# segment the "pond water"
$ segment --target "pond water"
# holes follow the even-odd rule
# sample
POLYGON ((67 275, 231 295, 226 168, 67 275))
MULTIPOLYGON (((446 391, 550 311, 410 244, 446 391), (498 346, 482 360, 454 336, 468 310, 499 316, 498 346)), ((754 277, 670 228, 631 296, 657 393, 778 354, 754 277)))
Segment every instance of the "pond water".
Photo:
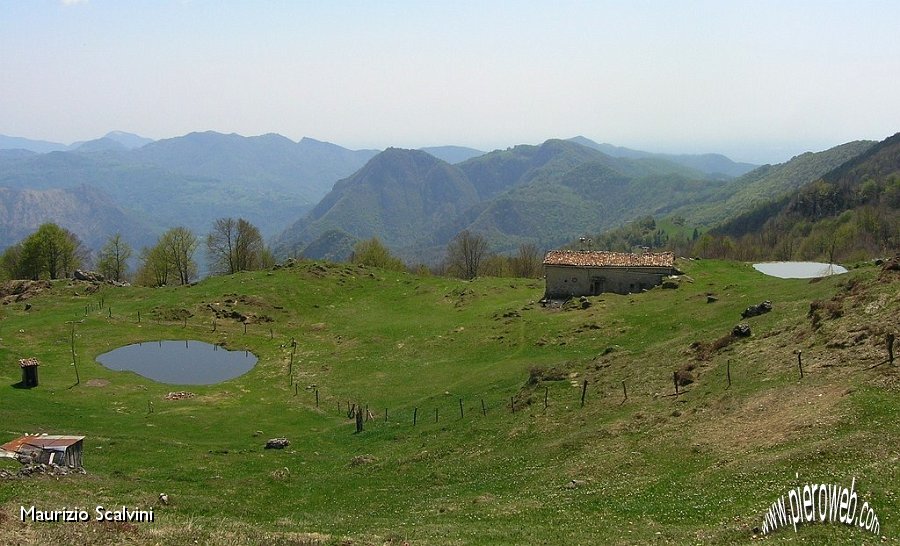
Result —
POLYGON ((252 369, 258 358, 248 351, 230 351, 218 346, 198 341, 188 340, 161 340, 163 341, 144 342, 121 347, 98 356, 97 361, 106 368, 118 371, 131 371, 160 383, 175 384, 208 385, 217 383, 240 376, 252 369))
POLYGON ((816 278, 839 274, 847 273, 848 270, 840 265, 816 262, 794 262, 786 261, 784 262, 771 262, 759 263, 752 265, 755 269, 767 275, 786 279, 791 278, 816 278))

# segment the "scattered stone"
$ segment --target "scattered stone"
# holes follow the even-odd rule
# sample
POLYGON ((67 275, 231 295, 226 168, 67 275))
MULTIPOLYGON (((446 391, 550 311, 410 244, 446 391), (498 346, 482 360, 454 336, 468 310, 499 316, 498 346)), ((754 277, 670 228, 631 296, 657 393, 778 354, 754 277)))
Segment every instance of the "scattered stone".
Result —
POLYGON ((281 438, 276 438, 270 439, 266 442, 265 449, 282 449, 290 445, 290 441, 283 437, 281 438))
POLYGON ((170 392, 163 397, 167 400, 182 400, 192 398, 196 395, 192 392, 182 391, 176 392, 170 392))
POLYGON ((748 318, 761 315, 769 312, 772 310, 772 306, 771 301, 767 300, 757 305, 753 305, 749 307, 742 312, 742 318, 748 318))
POLYGON ((747 337, 751 335, 751 329, 749 324, 744 323, 740 323, 733 328, 731 332, 733 336, 738 337, 747 337))
POLYGON ((565 490, 566 489, 572 490, 586 484, 586 481, 583 480, 573 479, 564 485, 565 490))
POLYGON ((32 307, 33 306, 29 303, 26 303, 24 307, 25 312, 26 311, 29 311, 32 307))
POLYGON ((351 459, 350 466, 357 466, 370 464, 376 462, 377 458, 375 456, 368 454, 362 455, 355 456, 351 459))
POLYGON ((707 300, 706 300, 708 304, 711 303, 718 301, 718 297, 714 296, 716 295, 708 294, 707 296, 707 300))
POLYGON ((672 278, 667 278, 662 282, 661 287, 664 289, 678 289, 680 285, 679 280, 672 278))

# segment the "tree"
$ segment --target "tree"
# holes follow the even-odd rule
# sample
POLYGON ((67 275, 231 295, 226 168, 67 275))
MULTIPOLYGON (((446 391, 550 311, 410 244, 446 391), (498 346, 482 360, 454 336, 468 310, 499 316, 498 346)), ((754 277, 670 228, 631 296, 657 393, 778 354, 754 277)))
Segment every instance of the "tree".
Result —
POLYGON ((516 256, 512 258, 512 272, 515 277, 526 278, 533 278, 539 276, 542 262, 540 253, 535 244, 527 243, 519 246, 516 256))
POLYGON ((188 229, 184 227, 177 227, 169 230, 158 239, 157 244, 149 248, 145 247, 140 254, 141 265, 138 272, 137 281, 141 284, 153 286, 162 286, 167 284, 171 276, 176 276, 180 285, 189 284, 197 272, 197 267, 193 257, 198 243, 195 235, 188 229))
POLYGON ((232 274, 239 271, 256 270, 263 268, 269 260, 268 251, 265 246, 263 239, 257 227, 242 218, 236 220, 232 218, 220 218, 215 221, 211 232, 207 235, 206 244, 210 268, 214 272, 220 274, 232 274))
POLYGON ((122 282, 126 277, 128 269, 128 261, 131 257, 133 253, 131 246, 123 239, 120 233, 117 233, 110 237, 98 253, 97 262, 97 266, 99 270, 104 276, 117 282, 122 282))
POLYGON ((73 233, 53 223, 46 223, 39 226, 38 230, 4 253, 2 263, 7 275, 12 278, 23 278, 36 280, 42 277, 53 279, 67 277, 86 260, 86 252, 77 236, 73 233))
POLYGON ((143 247, 139 255, 140 265, 135 277, 135 282, 142 285, 151 286, 163 286, 167 284, 170 271, 170 264, 165 252, 165 248, 159 242, 152 247, 143 247))
POLYGON ((351 263, 364 265, 398 271, 403 271, 407 268, 402 260, 391 254, 390 250, 376 237, 367 240, 357 242, 354 246, 350 259, 351 263))
POLYGON ((197 273, 197 267, 193 257, 198 243, 196 236, 187 227, 177 227, 169 230, 161 237, 160 242, 163 246, 166 257, 172 267, 172 271, 178 276, 179 283, 183 285, 189 284, 191 280, 197 273))
POLYGON ((450 269, 457 275, 465 279, 474 279, 480 272, 482 263, 488 252, 488 245, 486 239, 479 234, 464 230, 448 243, 447 252, 447 258, 450 269))

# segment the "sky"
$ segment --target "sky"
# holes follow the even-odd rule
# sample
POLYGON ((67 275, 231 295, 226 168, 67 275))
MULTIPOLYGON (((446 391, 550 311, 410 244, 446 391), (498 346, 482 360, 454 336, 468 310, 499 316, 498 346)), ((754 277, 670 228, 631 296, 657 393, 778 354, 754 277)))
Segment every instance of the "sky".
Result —
POLYGON ((582 135, 593 140, 655 152, 686 153, 720 152, 738 161, 773 163, 857 139, 881 140, 900 131, 900 1, 880 1, 564 1, 390 1, 0 0, 0 134, 69 143, 121 130, 156 139, 209 130, 248 136, 276 132, 295 140, 305 136, 355 149, 460 145, 488 151, 520 144, 582 135))

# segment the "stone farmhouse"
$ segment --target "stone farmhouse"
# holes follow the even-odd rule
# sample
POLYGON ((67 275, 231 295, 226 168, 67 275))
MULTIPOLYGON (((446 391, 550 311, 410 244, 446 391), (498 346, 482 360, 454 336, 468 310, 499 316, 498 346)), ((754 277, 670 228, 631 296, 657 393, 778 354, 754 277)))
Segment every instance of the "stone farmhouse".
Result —
POLYGON ((554 299, 596 295, 606 292, 622 294, 635 293, 659 285, 664 277, 678 273, 674 265, 674 256, 672 252, 634 254, 605 251, 554 250, 547 253, 543 261, 546 282, 545 297, 554 299))

